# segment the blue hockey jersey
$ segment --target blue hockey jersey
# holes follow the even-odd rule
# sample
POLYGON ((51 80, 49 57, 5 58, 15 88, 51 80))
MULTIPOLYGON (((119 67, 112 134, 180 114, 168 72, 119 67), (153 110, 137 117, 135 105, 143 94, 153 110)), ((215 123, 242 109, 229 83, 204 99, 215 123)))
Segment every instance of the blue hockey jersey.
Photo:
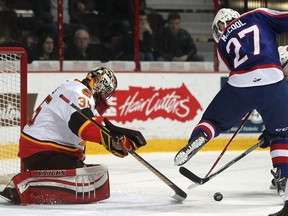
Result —
POLYGON ((228 24, 221 37, 218 44, 218 52, 223 61, 230 70, 228 82, 231 85, 237 87, 245 87, 266 85, 278 82, 283 79, 283 75, 278 52, 277 36, 282 33, 288 33, 288 12, 280 12, 264 8, 261 8, 242 14, 239 18, 228 24))

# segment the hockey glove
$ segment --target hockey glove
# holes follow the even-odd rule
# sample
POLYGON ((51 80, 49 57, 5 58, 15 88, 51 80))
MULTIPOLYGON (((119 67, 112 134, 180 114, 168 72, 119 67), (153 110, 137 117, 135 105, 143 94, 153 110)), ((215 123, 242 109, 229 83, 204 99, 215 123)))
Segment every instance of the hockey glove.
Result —
POLYGON ((259 141, 263 140, 264 141, 262 145, 261 144, 260 148, 265 148, 270 147, 270 142, 267 137, 267 135, 266 137, 267 132, 268 131, 264 130, 261 135, 260 135, 258 139, 259 141))
POLYGON ((102 131, 100 132, 101 136, 101 144, 109 151, 116 156, 123 158, 123 157, 127 156, 129 151, 134 151, 136 148, 137 150, 136 144, 129 139, 124 135, 116 135, 112 137, 105 133, 105 132, 102 131))
POLYGON ((134 151, 139 148, 146 145, 147 142, 146 141, 144 137, 140 131, 134 130, 116 126, 110 122, 107 118, 104 118, 104 122, 106 126, 111 132, 115 134, 119 134, 123 136, 126 140, 124 139, 122 143, 123 143, 123 147, 128 151, 134 151))

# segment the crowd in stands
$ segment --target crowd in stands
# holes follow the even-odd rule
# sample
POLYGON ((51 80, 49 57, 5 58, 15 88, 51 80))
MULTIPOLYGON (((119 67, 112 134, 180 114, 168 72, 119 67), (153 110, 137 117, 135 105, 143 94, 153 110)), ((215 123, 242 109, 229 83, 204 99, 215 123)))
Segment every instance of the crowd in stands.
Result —
MULTIPOLYGON (((134 61, 134 0, 63 0, 64 60, 98 60, 102 61, 117 60, 134 61)), ((1 28, 0 37, 0 46, 19 46, 23 47, 27 50, 29 61, 38 60, 58 60, 58 0, 30 0, 24 1, 32 15, 25 25, 27 18, 18 13, 17 9, 22 9, 17 5, 23 0, 0 0, 0 24, 1 28)), ((140 2, 141 9, 139 17, 139 57, 140 61, 204 61, 204 57, 197 54, 197 49, 190 33, 181 27, 181 18, 179 13, 170 13, 166 21, 161 15, 146 7, 145 1, 140 2)))

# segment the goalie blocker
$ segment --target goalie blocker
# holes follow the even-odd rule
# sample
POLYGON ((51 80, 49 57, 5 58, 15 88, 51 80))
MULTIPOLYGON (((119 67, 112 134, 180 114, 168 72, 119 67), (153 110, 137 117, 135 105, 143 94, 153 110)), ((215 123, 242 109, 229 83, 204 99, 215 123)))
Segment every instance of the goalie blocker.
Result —
POLYGON ((13 204, 21 204, 25 205, 30 204, 81 204, 101 201, 110 197, 110 189, 108 169, 105 165, 94 165, 89 167, 73 169, 49 170, 35 170, 21 173, 13 177, 12 181, 14 182, 15 188, 6 187, 0 195, 1 195, 13 204))

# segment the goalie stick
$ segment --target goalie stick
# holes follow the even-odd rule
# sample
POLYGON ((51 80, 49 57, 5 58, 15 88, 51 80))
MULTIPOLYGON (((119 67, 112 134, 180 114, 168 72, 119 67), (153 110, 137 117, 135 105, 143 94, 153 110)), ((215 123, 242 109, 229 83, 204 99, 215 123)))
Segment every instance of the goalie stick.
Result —
MULTIPOLYGON (((161 180, 172 189, 175 193, 172 197, 174 199, 180 202, 184 201, 187 197, 187 194, 175 184, 170 180, 154 167, 139 155, 135 152, 132 152, 131 150, 130 155, 131 155, 143 165, 153 173, 161 180)), ((113 138, 113 136, 108 129, 102 126, 102 125, 95 121, 91 118, 84 114, 79 107, 78 107, 62 94, 58 96, 78 112, 85 118, 90 121, 101 130, 108 135, 113 138)))
POLYGON ((184 167, 180 167, 179 170, 179 171, 181 174, 195 183, 196 183, 196 185, 194 184, 190 185, 187 189, 191 189, 198 185, 202 185, 204 184, 216 176, 221 173, 228 168, 241 159, 246 156, 264 143, 264 142, 262 139, 261 141, 254 145, 238 156, 229 162, 213 173, 208 176, 201 178, 193 173, 191 171, 184 167))

